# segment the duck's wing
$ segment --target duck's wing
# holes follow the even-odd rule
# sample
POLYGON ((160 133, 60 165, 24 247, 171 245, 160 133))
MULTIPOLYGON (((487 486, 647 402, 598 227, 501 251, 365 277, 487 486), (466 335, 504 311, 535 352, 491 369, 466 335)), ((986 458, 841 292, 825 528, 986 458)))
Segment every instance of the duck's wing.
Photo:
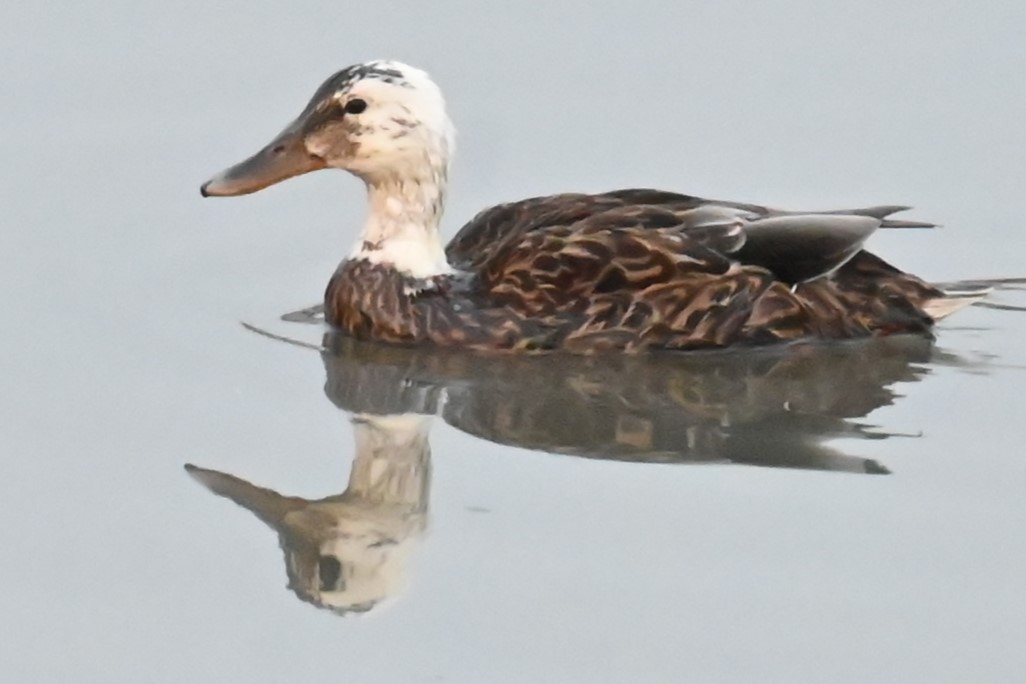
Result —
POLYGON ((515 252, 520 260, 527 250, 539 250, 538 255, 554 255, 571 234, 591 235, 591 241, 600 230, 617 228, 617 236, 606 236, 611 250, 624 249, 614 244, 626 230, 634 233, 633 241, 657 240, 656 249, 671 249, 661 238, 645 237, 646 230, 687 236, 689 245, 698 244, 738 263, 766 268, 787 284, 810 280, 836 270, 861 249, 862 244, 879 227, 931 227, 927 223, 891 220, 887 216, 908 207, 885 206, 811 213, 777 210, 754 204, 720 201, 656 190, 632 189, 592 195, 568 194, 539 197, 501 205, 483 211, 463 227, 446 249, 450 262, 459 269, 476 272, 484 269, 494 273, 515 252), (547 235, 549 239, 532 239, 537 232, 547 235))
POLYGON ((709 226, 693 235, 685 234, 672 214, 661 218, 673 219, 673 225, 656 228, 651 224, 661 216, 654 210, 642 211, 631 208, 608 212, 573 223, 536 229, 496 249, 477 273, 485 283, 494 283, 513 274, 552 285, 565 292, 581 289, 598 292, 641 289, 650 284, 672 278, 676 273, 687 270, 724 274, 732 264, 727 255, 743 243, 743 235, 733 226, 709 226))
MULTIPOLYGON (((731 230, 707 231, 705 244, 677 229, 642 228, 629 216, 630 210, 604 213, 602 221, 587 219, 588 225, 551 226, 527 232, 521 239, 495 252, 490 260, 475 273, 469 295, 479 301, 467 310, 499 311, 529 333, 534 347, 589 351, 617 348, 635 351, 650 346, 683 349, 721 347, 744 338, 743 327, 752 318, 755 302, 772 286, 773 276, 762 269, 743 268, 707 244, 735 244, 739 236, 731 230)), ((794 307, 783 304, 772 318, 793 317, 794 307)), ((506 321, 486 326, 501 333, 506 321)), ((791 297, 789 291, 778 283, 781 294, 791 297)))
MULTIPOLYGON (((596 215, 631 204, 642 204, 628 201, 614 193, 594 194, 567 193, 555 195, 536 197, 497 205, 482 211, 465 224, 447 246, 446 251, 449 262, 458 269, 476 271, 498 252, 519 240, 529 233, 541 229, 572 225, 596 215)), ((692 206, 699 206, 704 200, 679 196, 692 201, 692 206)))

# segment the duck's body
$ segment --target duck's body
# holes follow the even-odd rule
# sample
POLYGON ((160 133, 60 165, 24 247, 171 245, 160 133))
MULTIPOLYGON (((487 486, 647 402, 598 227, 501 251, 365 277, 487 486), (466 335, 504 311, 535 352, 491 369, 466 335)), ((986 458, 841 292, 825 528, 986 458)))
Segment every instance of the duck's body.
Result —
POLYGON ((327 321, 355 337, 396 343, 450 345, 477 349, 598 351, 608 349, 695 349, 773 343, 807 338, 840 339, 895 333, 929 334, 932 320, 925 309, 944 293, 899 271, 858 248, 865 236, 883 222, 879 219, 851 214, 780 216, 768 222, 764 217, 777 212, 749 207, 741 210, 683 195, 633 189, 600 195, 560 195, 526 200, 489 209, 465 225, 445 250, 454 273, 424 278, 407 277, 390 267, 355 257, 342 263, 327 287, 325 301, 327 321), (779 238, 771 241, 776 250, 744 250, 744 233, 774 229, 775 222, 799 239, 779 238), (696 211, 717 210, 704 215, 719 222, 689 223, 696 211), (778 259, 786 279, 765 266, 778 259), (819 242, 801 228, 810 218, 819 242), (753 214, 755 221, 733 217, 753 214))
POLYGON ((324 297, 328 322, 357 338, 404 344, 428 344, 501 351, 694 349, 763 344, 808 339, 843 339, 893 333, 928 334, 935 319, 972 300, 946 297, 945 293, 861 250, 863 242, 879 227, 930 227, 886 218, 903 206, 814 213, 783 212, 749 204, 713 201, 655 190, 626 190, 594 195, 562 194, 505 204, 483 211, 464 226, 444 251, 437 236, 453 134, 439 92, 423 72, 395 63, 371 63, 341 71, 324 84, 300 118, 260 153, 204 185, 204 194, 245 194, 292 175, 327 166, 347 168, 368 184, 372 214, 356 247, 332 277, 324 297))

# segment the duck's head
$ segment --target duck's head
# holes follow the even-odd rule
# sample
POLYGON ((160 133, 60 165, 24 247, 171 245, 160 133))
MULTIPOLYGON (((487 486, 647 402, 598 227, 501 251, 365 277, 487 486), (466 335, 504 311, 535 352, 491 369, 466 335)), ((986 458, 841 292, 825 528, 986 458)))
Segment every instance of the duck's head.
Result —
POLYGON ((397 181, 439 181, 445 177, 453 144, 453 130, 440 89, 424 71, 395 61, 374 61, 348 67, 331 76, 317 90, 299 117, 256 154, 218 174, 201 186, 203 196, 233 196, 251 193, 294 176, 324 168, 345 169, 374 185, 397 181))

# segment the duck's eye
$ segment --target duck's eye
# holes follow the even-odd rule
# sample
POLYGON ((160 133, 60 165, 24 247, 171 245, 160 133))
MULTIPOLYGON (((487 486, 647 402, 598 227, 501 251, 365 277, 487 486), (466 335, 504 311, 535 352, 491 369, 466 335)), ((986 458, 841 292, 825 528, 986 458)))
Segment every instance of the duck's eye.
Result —
POLYGON ((363 112, 367 108, 367 104, 365 100, 357 98, 348 101, 345 105, 343 109, 346 114, 358 114, 363 112))
POLYGON ((322 591, 341 591, 345 589, 345 583, 343 575, 341 563, 335 556, 325 556, 318 557, 318 572, 320 580, 320 587, 322 591))

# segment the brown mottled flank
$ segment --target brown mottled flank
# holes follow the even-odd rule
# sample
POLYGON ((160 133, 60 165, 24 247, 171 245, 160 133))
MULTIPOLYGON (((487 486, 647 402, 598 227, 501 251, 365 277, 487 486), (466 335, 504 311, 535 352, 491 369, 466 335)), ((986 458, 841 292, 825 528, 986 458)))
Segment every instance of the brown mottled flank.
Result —
MULTIPOLYGON (((737 262, 735 252, 743 239, 736 226, 691 227, 681 214, 707 203, 695 197, 649 190, 632 190, 596 195, 557 195, 501 205, 482 212, 463 227, 447 248, 447 257, 461 275, 416 281, 386 267, 355 259, 341 263, 325 294, 327 320, 356 338, 404 344, 431 344, 481 350, 532 352, 551 350, 591 353, 608 350, 701 349, 741 345, 762 345, 810 338, 842 339, 901 333, 929 335, 933 320, 922 310, 923 302, 944 294, 915 277, 902 273, 868 252, 859 251, 830 275, 799 284, 795 290, 764 267, 737 262)), ((781 214, 754 205, 717 203, 765 216, 781 214)))

